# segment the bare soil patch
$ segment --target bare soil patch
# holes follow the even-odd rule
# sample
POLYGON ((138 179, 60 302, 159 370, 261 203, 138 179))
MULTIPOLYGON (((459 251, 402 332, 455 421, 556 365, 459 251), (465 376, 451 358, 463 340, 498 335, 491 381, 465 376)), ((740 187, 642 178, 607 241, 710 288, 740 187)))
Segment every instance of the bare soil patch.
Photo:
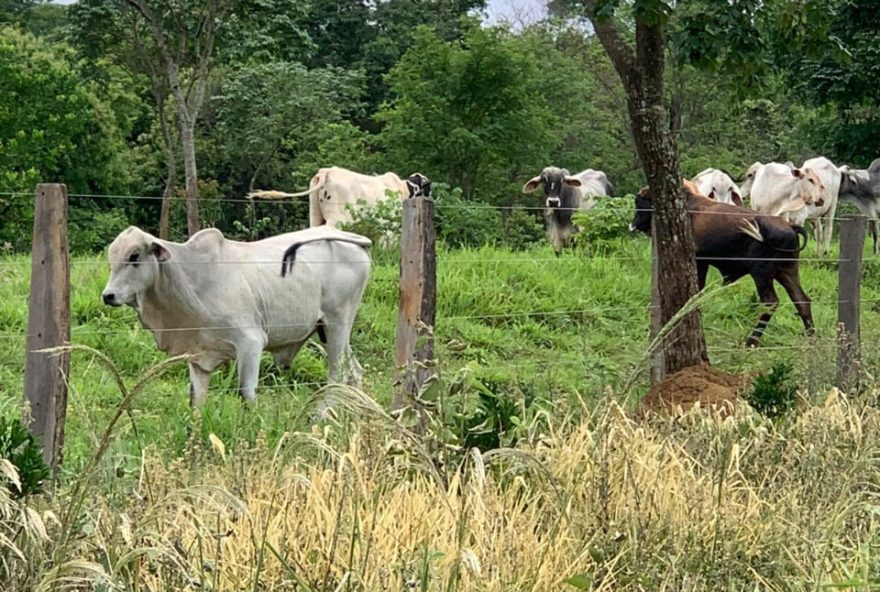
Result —
POLYGON ((698 365, 683 369, 653 386, 641 402, 637 412, 638 418, 648 413, 675 413, 686 411, 698 403, 703 407, 715 407, 724 416, 729 415, 740 395, 751 383, 751 376, 731 374, 706 365, 698 365))

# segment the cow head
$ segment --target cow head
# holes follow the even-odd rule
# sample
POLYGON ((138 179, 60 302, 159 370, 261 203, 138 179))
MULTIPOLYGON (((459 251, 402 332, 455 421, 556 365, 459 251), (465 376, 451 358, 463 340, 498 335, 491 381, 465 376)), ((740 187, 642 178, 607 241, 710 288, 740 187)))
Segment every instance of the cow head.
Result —
POLYGON ((153 285, 159 272, 159 264, 168 260, 171 256, 169 250, 154 237, 136 227, 132 226, 121 233, 111 244, 108 250, 111 271, 109 280, 102 294, 104 303, 111 306, 137 305, 137 295, 145 291, 153 285))
POLYGON ((409 191, 409 198, 420 196, 427 197, 431 197, 431 190, 432 182, 424 175, 420 173, 415 173, 406 178, 406 184, 409 191))
POLYGON ((790 168, 792 175, 798 179, 793 197, 797 200, 802 200, 804 204, 819 207, 823 206, 827 195, 827 190, 818 174, 813 170, 809 168, 790 168))
POLYGON ((563 206, 563 186, 576 187, 581 187, 581 182, 577 177, 572 177, 567 169, 562 169, 555 167, 546 167, 539 176, 534 177, 527 182, 522 189, 523 193, 530 193, 536 190, 539 185, 543 186, 545 198, 545 204, 547 208, 558 208, 563 206))
POLYGON ((629 226, 631 232, 641 231, 647 234, 651 234, 651 226, 653 209, 651 201, 649 187, 642 188, 635 197, 635 213, 632 221, 629 226))
POLYGON ((765 165, 761 162, 755 161, 748 169, 740 185, 741 193, 741 197, 748 197, 757 172, 765 165))

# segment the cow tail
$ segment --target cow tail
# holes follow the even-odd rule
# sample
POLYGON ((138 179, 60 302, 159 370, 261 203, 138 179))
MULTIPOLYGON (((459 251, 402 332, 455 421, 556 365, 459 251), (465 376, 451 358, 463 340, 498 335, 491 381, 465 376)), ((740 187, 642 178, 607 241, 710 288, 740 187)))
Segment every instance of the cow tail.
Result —
POLYGON ((792 224, 792 228, 799 236, 803 237, 803 243, 799 247, 796 252, 800 253, 802 251, 806 248, 808 240, 807 234, 803 226, 792 224))
POLYGON ((297 250, 302 246, 309 243, 322 241, 339 242, 344 242, 357 245, 366 250, 366 248, 363 243, 358 241, 339 237, 337 238, 320 237, 296 242, 286 249, 283 255, 282 260, 281 276, 284 277, 293 270, 297 250))
POLYGON ((305 243, 303 242, 297 242, 290 246, 284 253, 282 259, 281 276, 284 277, 293 270, 297 249, 305 243))

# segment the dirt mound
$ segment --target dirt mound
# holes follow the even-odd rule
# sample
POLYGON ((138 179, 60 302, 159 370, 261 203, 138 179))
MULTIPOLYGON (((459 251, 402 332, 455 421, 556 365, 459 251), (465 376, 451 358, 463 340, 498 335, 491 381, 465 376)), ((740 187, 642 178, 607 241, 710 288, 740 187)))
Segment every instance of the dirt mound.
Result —
POLYGON ((637 412, 637 418, 649 412, 662 413, 672 413, 679 409, 686 411, 699 402, 702 407, 714 406, 720 409, 723 415, 729 414, 742 391, 751 383, 751 377, 727 373, 706 365, 699 365, 686 368, 670 376, 663 381, 653 386, 641 402, 637 412))

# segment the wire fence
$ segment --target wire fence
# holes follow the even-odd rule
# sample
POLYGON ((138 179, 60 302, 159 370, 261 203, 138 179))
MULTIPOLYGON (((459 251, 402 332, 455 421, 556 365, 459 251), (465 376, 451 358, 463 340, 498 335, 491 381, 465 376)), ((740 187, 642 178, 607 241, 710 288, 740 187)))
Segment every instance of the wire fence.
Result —
MULTIPOLYGON (((444 209, 472 211, 476 210, 515 211, 531 211, 542 212, 547 210, 545 205, 496 205, 481 203, 460 204, 456 203, 441 203, 437 204, 444 209)), ((207 198, 201 201, 212 203, 232 203, 277 207, 289 207, 298 202, 287 200, 276 200, 254 199, 246 198, 207 198)), ((148 201, 162 201, 164 197, 160 196, 72 193, 68 197, 79 198, 135 201, 139 200, 148 201)), ((696 210, 687 210, 688 213, 698 213, 705 215, 728 217, 733 216, 737 217, 743 215, 739 212, 696 210)), ((583 216, 600 215, 596 210, 587 209, 583 210, 572 208, 556 208, 563 211, 570 211, 583 216)), ((12 192, 0 192, 0 196, 33 198, 34 192, 14 191, 12 192)), ((836 216, 831 218, 822 216, 821 221, 842 221, 847 218, 836 216)), ((653 209, 644 209, 636 208, 628 211, 634 212, 653 212, 653 209)), ((173 197, 173 201, 186 202, 186 197, 173 197)), ((752 210, 756 215, 765 216, 773 216, 770 214, 752 210)), ((607 197, 612 200, 622 200, 624 197, 607 197)))
MULTIPOLYGON (((439 325, 455 321, 472 321, 490 324, 511 323, 524 319, 546 321, 553 319, 570 318, 577 322, 584 322, 583 317, 598 318, 616 314, 645 314, 660 307, 647 302, 643 305, 616 305, 537 310, 466 314, 444 314, 442 282, 438 299, 439 325)), ((437 260, 438 268, 484 265, 546 265, 551 263, 561 268, 573 264, 582 264, 587 260, 614 262, 623 261, 648 263, 654 258, 650 255, 595 254, 572 257, 464 257, 443 253, 437 260)), ((152 332, 160 334, 173 334, 183 332, 224 332, 253 329, 273 329, 314 328, 314 323, 283 323, 279 324, 221 324, 206 326, 175 327, 152 332)), ((852 260, 844 257, 697 257, 697 260, 739 262, 796 261, 809 264, 838 265, 852 260)), ((790 345, 776 344, 747 349, 741 347, 709 346, 709 354, 739 353, 750 356, 763 352, 777 352, 804 350, 805 342, 790 345)), ((72 327, 73 340, 94 337, 130 335, 137 330, 132 327, 115 328, 82 325, 72 327)), ((237 260, 211 260, 207 265, 228 266, 277 266, 280 272, 280 260, 257 259, 245 261, 237 260)), ((142 196, 83 194, 70 194, 68 197, 122 200, 163 200, 161 196, 142 196)), ((71 268, 107 269, 107 261, 95 259, 75 259, 70 262, 71 268)), ((821 298, 808 301, 792 301, 793 305, 810 303, 814 306, 829 307, 850 303, 850 299, 821 298)), ((583 365, 583 360, 539 360, 532 363, 537 367, 546 368, 583 365)), ((476 207, 499 210, 527 209, 544 211, 545 207, 462 205, 452 204, 444 207, 468 209, 476 207)), ((733 306, 718 305, 712 309, 724 313, 744 307, 757 308, 767 306, 760 302, 738 302, 733 306)), ((29 261, 0 258, 0 269, 22 269, 30 265, 29 261)), ((26 330, 0 330, 0 338, 11 339, 32 337, 26 330)), ((810 338, 810 343, 824 342, 829 344, 837 340, 836 334, 810 338)), ((398 284, 398 277, 374 277, 369 281, 387 284, 398 284)), ((231 199, 223 198, 210 201, 233 203, 256 203, 249 199, 231 199)), ((5 192, 0 195, 13 197, 26 196, 33 199, 33 192, 5 192)), ((863 308, 880 302, 879 297, 860 300, 863 308)), ((319 386, 324 383, 291 382, 289 387, 319 386)), ((307 260, 311 264, 327 265, 338 264, 335 260, 307 260)), ((186 261, 176 261, 172 259, 161 264, 168 266, 194 264, 186 261)), ((284 384, 260 386, 273 389, 284 388, 284 384)), ((282 202, 257 202, 268 205, 290 205, 282 202)), ((721 215, 740 215, 727 212, 709 212, 721 215)), ((880 259, 864 261, 866 265, 871 265, 880 259)), ((772 335, 773 331, 765 331, 765 338, 772 335)), ((847 218, 832 218, 839 221, 847 218)))

